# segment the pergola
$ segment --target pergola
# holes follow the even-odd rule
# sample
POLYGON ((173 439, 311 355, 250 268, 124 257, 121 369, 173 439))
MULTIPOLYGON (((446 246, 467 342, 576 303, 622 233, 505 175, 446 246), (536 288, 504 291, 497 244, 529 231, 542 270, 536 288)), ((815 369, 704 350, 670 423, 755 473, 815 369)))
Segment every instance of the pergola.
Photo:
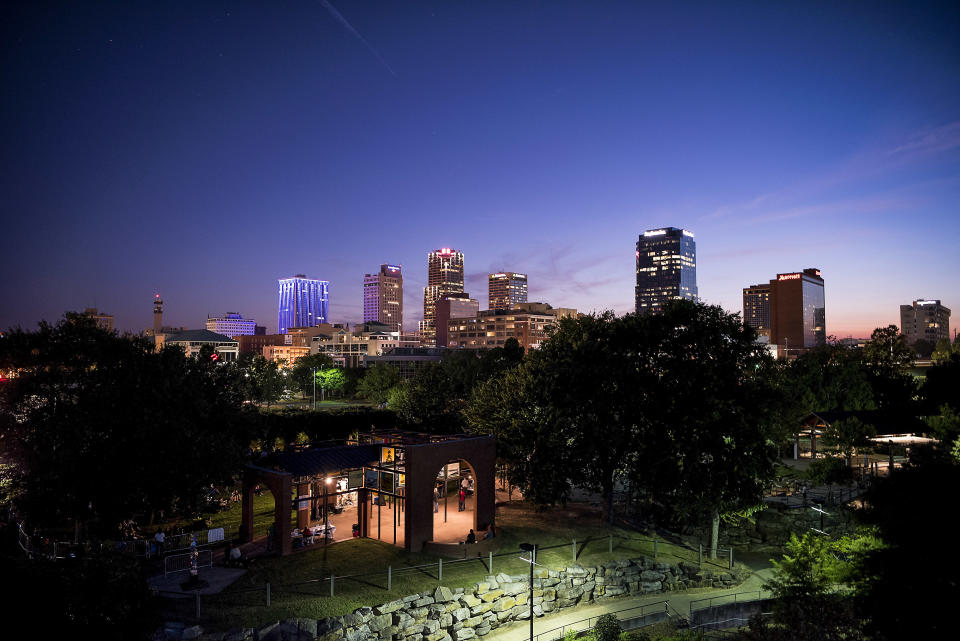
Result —
POLYGON ((915 435, 925 431, 925 424, 915 417, 907 419, 891 417, 888 413, 876 410, 861 410, 859 411, 828 411, 812 412, 804 418, 795 436, 794 459, 798 458, 800 437, 806 436, 810 438, 811 448, 811 458, 816 458, 817 449, 816 441, 833 423, 855 417, 865 424, 873 425, 879 435, 869 440, 879 444, 891 444, 906 445, 923 443, 933 441, 915 435))
POLYGON ((338 446, 306 449, 298 452, 282 452, 264 460, 261 465, 249 465, 244 469, 243 480, 241 537, 245 542, 253 539, 253 494, 257 484, 267 485, 275 499, 275 537, 281 555, 290 554, 293 548, 290 513, 296 507, 298 529, 306 527, 318 512, 328 515, 338 496, 349 494, 356 497, 357 521, 360 536, 369 536, 371 516, 377 515, 375 536, 379 537, 381 527, 379 509, 388 504, 390 521, 381 526, 393 530, 393 542, 398 542, 398 528, 406 550, 417 552, 434 537, 434 518, 433 493, 438 477, 446 478, 448 462, 465 461, 474 478, 473 529, 495 523, 495 468, 496 444, 493 436, 439 435, 395 431, 372 433, 338 446))

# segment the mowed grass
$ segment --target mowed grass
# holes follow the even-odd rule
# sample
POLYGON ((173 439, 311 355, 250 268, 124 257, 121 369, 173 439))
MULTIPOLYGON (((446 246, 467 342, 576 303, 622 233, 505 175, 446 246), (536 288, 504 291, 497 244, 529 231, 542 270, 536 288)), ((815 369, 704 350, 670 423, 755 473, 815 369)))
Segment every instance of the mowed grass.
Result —
MULTIPOLYGON (((348 613, 362 606, 372 606, 415 593, 434 589, 439 585, 468 588, 490 574, 487 555, 465 561, 444 559, 442 581, 439 577, 438 557, 422 553, 412 554, 398 547, 370 539, 354 539, 327 546, 319 545, 286 557, 261 557, 254 562, 246 574, 220 594, 201 597, 201 624, 223 630, 235 627, 258 627, 277 620, 300 617, 319 619, 348 613), (269 581, 271 588, 271 605, 267 608, 265 587, 269 581), (387 590, 387 567, 392 567, 392 590, 387 590), (330 574, 335 574, 334 596, 330 596, 330 574)), ((563 567, 574 563, 574 539, 576 543, 576 563, 592 565, 612 559, 654 555, 654 543, 642 534, 601 524, 597 516, 579 514, 562 510, 534 513, 522 506, 516 504, 498 508, 499 527, 492 572, 524 576, 530 568, 520 557, 519 543, 530 542, 539 545, 537 562, 550 567, 563 567), (613 552, 609 552, 611 534, 613 538, 613 552)), ((674 563, 683 560, 696 563, 698 552, 659 541, 657 559, 674 563)), ((168 616, 193 621, 194 601, 184 600, 170 605, 168 616)), ((705 558, 705 566, 718 570, 726 568, 725 559, 710 562, 705 558)))

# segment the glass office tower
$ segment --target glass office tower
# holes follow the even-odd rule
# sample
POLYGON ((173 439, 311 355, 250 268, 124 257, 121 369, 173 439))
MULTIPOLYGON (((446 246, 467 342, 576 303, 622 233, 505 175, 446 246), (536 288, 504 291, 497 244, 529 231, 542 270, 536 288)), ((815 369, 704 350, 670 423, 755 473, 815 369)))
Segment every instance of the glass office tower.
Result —
POLYGON ((671 227, 645 231, 639 238, 636 248, 636 272, 635 309, 637 313, 658 312, 663 304, 668 300, 677 299, 697 300, 698 294, 696 279, 696 247, 693 233, 686 230, 671 227))
POLYGON ((299 274, 292 278, 278 279, 279 290, 278 311, 278 334, 285 334, 291 327, 309 327, 328 322, 329 314, 329 281, 309 279, 303 274, 299 274))

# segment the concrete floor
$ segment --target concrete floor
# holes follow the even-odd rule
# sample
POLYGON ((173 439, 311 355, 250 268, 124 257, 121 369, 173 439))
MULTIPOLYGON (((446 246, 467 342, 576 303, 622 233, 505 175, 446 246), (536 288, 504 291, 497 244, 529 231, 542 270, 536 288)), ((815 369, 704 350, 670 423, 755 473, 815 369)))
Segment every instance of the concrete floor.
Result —
MULTIPOLYGON (((440 499, 438 512, 433 514, 434 520, 434 541, 444 543, 455 543, 465 540, 470 529, 476 529, 475 518, 475 496, 468 496, 463 513, 458 510, 458 501, 456 496, 450 495, 440 499)), ((368 523, 368 537, 404 547, 404 511, 391 504, 379 506, 374 505, 370 507, 368 523), (394 518, 398 525, 394 528, 394 518)), ((352 525, 357 522, 357 506, 346 506, 341 514, 330 514, 328 522, 335 527, 333 542, 327 540, 327 544, 352 539, 352 525)), ((312 545, 307 545, 294 550, 309 549, 318 545, 323 545, 324 541, 317 537, 312 545)), ((322 525, 324 520, 310 521, 311 526, 322 525)), ((477 535, 478 539, 482 536, 482 532, 477 535)))

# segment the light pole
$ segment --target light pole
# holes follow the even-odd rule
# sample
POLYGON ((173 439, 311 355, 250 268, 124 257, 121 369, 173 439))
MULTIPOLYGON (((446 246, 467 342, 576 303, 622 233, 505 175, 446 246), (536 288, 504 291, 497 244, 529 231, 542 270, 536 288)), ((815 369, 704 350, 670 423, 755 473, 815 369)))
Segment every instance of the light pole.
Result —
POLYGON ((313 390, 313 410, 316 411, 316 367, 312 368, 313 390))
POLYGON ((324 545, 328 542, 329 523, 328 512, 329 514, 328 495, 328 489, 332 479, 328 476, 325 480, 324 487, 324 545))
POLYGON ((530 565, 529 582, 529 595, 528 608, 530 623, 529 641, 533 641, 534 637, 534 613, 533 608, 534 590, 533 585, 536 545, 529 543, 521 543, 519 547, 524 551, 529 552, 530 558, 526 559, 530 565))

